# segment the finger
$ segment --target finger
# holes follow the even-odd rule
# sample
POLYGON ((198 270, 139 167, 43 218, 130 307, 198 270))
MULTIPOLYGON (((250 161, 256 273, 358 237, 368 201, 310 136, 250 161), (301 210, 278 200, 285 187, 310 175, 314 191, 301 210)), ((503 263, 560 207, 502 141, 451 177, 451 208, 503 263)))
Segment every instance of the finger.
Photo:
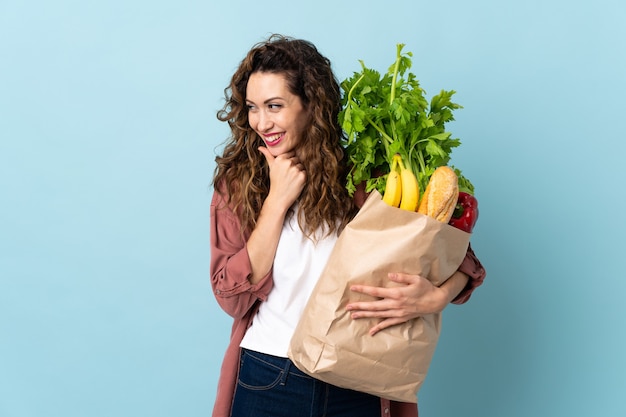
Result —
POLYGON ((402 273, 388 273, 388 279, 393 282, 398 283, 409 285, 418 285, 431 282, 427 279, 419 275, 410 274, 402 273))
POLYGON ((269 166, 270 165, 271 165, 275 159, 267 147, 261 146, 258 149, 264 156, 269 166))
POLYGON ((294 151, 292 151, 281 154, 275 157, 278 159, 282 159, 286 160, 291 161, 296 157, 294 151))
POLYGON ((302 171, 303 169, 304 171, 304 166, 303 164, 297 156, 292 156, 294 157, 289 157, 288 159, 292 166, 296 167, 297 168, 302 171))
POLYGON ((388 276, 389 280, 399 283, 411 284, 416 282, 416 276, 402 273, 389 273, 388 276))
POLYGON ((353 291, 364 294, 380 299, 390 299, 397 300, 403 297, 402 289, 406 287, 395 287, 389 288, 368 286, 362 285, 354 285, 349 288, 353 291))
POLYGON ((405 316, 404 311, 396 309, 382 309, 380 310, 356 310, 349 316, 353 319, 372 318, 397 318, 405 316))
POLYGON ((304 165, 302 164, 297 156, 296 156, 289 158, 290 163, 291 161, 291 165, 301 171, 304 171, 304 165))
POLYGON ((391 289, 380 287, 369 286, 363 285, 352 285, 349 290, 356 292, 368 295, 379 298, 386 298, 391 295, 391 289))
POLYGON ((380 331, 393 326, 396 325, 401 324, 405 322, 406 321, 400 318, 390 318, 385 320, 384 320, 374 326, 369 330, 369 335, 373 336, 380 331))
MULTIPOLYGON (((368 302, 364 301, 351 303, 346 306, 346 310, 354 312, 354 314, 357 314, 361 317, 365 317, 364 314, 368 314, 372 312, 385 312, 392 309, 396 308, 396 302, 388 299, 380 299, 382 300, 368 302)), ((368 317, 374 317, 372 314, 368 317)))

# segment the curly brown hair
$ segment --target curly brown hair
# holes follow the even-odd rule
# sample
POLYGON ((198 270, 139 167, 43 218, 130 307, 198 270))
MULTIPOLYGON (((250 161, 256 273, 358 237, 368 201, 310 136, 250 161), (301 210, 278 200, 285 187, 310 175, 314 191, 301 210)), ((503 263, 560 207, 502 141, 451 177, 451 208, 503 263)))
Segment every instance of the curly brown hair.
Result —
POLYGON ((356 208, 345 187, 347 168, 344 151, 341 144, 344 134, 338 122, 338 114, 341 109, 341 91, 328 59, 321 54, 313 44, 307 41, 274 34, 265 41, 254 45, 240 64, 224 93, 226 104, 217 114, 218 119, 229 124, 232 133, 225 143, 223 154, 217 157, 213 183, 216 192, 222 193, 239 218, 245 231, 254 228, 263 203, 268 194, 270 184, 268 163, 258 149, 264 142, 249 125, 246 101, 246 88, 250 75, 256 72, 264 72, 284 75, 291 93, 298 95, 310 117, 297 150, 298 155, 307 173, 307 181, 298 199, 298 222, 303 232, 310 237, 322 226, 327 233, 340 232, 355 214, 356 208))

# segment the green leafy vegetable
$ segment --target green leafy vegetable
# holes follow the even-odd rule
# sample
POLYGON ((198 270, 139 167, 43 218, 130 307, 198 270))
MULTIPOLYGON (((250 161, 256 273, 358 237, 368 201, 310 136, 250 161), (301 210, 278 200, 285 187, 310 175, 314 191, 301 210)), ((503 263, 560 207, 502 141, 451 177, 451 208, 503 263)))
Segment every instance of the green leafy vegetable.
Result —
MULTIPOLYGON (((410 72, 412 52, 403 53, 404 44, 397 44, 396 60, 383 75, 360 62, 362 68, 340 84, 344 92, 339 120, 347 136, 345 146, 352 167, 347 179, 347 188, 352 195, 359 183, 365 182, 367 191, 377 190, 383 194, 387 176, 395 153, 399 153, 418 179, 420 190, 424 190, 432 174, 437 167, 449 164, 452 149, 460 145, 460 140, 452 137, 451 133, 446 131, 445 124, 454 120, 452 112, 463 107, 451 101, 455 91, 443 90, 428 101, 415 75, 410 72)), ((464 177, 459 169, 451 166, 459 176, 459 190, 473 195, 474 188, 470 181, 464 177)))

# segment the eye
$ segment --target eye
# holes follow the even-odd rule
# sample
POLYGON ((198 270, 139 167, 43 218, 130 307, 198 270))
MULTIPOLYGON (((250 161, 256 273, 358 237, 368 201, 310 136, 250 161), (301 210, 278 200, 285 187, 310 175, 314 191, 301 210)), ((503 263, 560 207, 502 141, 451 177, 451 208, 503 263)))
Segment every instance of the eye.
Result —
POLYGON ((250 103, 246 104, 246 107, 248 111, 253 111, 256 107, 252 104, 248 104, 250 103))
POLYGON ((268 104, 268 108, 271 110, 278 110, 283 107, 282 106, 281 104, 274 103, 268 104))

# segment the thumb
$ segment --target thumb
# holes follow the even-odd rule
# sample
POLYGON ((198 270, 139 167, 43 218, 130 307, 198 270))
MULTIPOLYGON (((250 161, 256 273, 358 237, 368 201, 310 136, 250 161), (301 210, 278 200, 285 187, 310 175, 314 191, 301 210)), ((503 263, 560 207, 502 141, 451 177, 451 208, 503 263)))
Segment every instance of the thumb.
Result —
POLYGON ((260 146, 259 146, 258 150, 263 154, 269 166, 270 165, 271 165, 275 159, 275 158, 267 148, 268 147, 260 146))

